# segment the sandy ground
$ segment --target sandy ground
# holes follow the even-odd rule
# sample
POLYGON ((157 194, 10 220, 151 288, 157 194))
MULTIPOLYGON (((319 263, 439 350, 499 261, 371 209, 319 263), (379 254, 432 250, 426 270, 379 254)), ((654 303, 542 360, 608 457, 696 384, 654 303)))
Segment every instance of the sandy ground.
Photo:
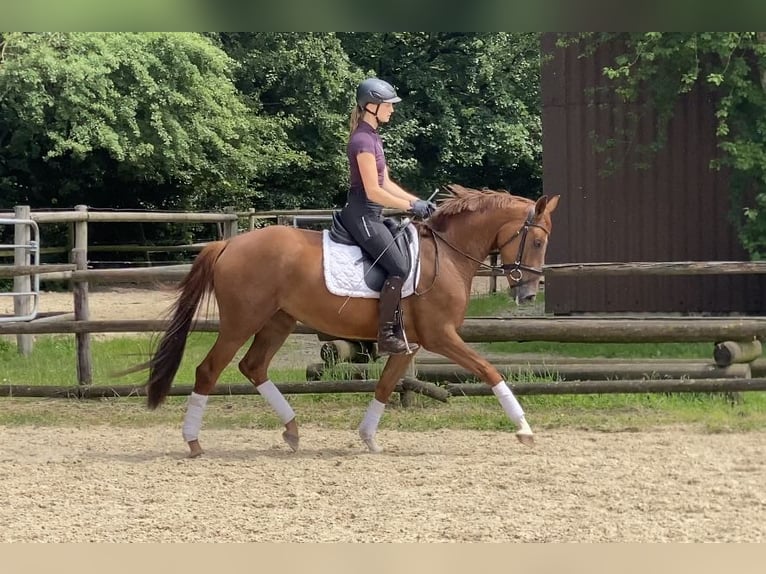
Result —
MULTIPOLYGON (((156 289, 147 289, 115 287, 111 287, 107 290, 91 289, 89 293, 89 306, 90 318, 94 320, 155 318, 166 311, 175 299, 175 290, 171 287, 156 289)), ((72 313, 74 309, 73 294, 69 292, 41 291, 38 310, 39 313, 72 313)), ((1 297, 0 302, 0 314, 8 314, 13 312, 12 297, 1 297)))
MULTIPOLYGON (((541 431, 534 451, 520 446, 509 432, 447 431, 409 433, 383 430, 378 438, 389 450, 381 455, 366 455, 352 430, 347 432, 308 427, 303 429, 302 450, 293 455, 282 443, 277 430, 203 430, 202 437, 207 453, 202 459, 189 460, 177 426, 164 426, 138 429, 109 427, 43 428, 0 426, 0 542, 63 541, 289 541, 294 542, 495 541, 766 542, 766 433, 712 435, 686 428, 634 433, 541 431)), ((173 291, 116 289, 91 292, 92 319, 158 317, 173 301, 173 291)), ((41 311, 73 311, 70 293, 42 293, 41 311)), ((290 347, 302 353, 300 361, 317 361, 320 343, 312 336, 304 336, 290 347)))
POLYGON ((378 435, 389 451, 380 455, 364 454, 353 432, 304 427, 302 451, 292 454, 273 430, 203 430, 206 453, 201 459, 186 459, 178 428, 123 429, 106 427, 84 428, 0 428, 0 480, 3 485, 0 509, 0 542, 120 541, 187 542, 195 541, 384 542, 408 541, 563 542, 766 541, 766 433, 704 435, 687 429, 668 429, 650 433, 542 432, 536 450, 520 446, 510 433, 469 431, 407 432, 383 431, 378 435))

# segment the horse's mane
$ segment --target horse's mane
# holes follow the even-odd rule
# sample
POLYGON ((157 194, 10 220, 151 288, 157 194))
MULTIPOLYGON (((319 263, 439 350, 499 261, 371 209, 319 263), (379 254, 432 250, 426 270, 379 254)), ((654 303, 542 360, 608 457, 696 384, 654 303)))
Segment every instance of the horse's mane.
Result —
POLYGON ((465 212, 473 212, 509 208, 519 203, 533 203, 529 199, 519 196, 515 196, 504 190, 475 189, 465 187, 455 183, 446 185, 442 189, 450 193, 448 197, 441 199, 437 210, 429 220, 429 224, 435 229, 441 229, 448 217, 465 212))

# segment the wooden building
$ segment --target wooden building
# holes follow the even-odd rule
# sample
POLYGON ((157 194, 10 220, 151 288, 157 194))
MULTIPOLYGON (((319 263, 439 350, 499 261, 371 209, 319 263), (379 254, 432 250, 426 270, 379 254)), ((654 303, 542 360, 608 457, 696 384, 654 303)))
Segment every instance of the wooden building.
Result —
MULTIPOLYGON (((739 242, 730 219, 729 181, 726 172, 710 170, 710 162, 716 153, 714 109, 709 95, 699 89, 678 103, 664 147, 656 153, 641 155, 641 149, 654 141, 656 118, 653 114, 642 115, 635 130, 630 128, 629 108, 610 92, 596 89, 606 84, 601 70, 613 62, 614 48, 603 47, 592 57, 581 58, 579 47, 558 48, 554 32, 543 36, 542 49, 547 58, 542 69, 543 193, 563 195, 554 218, 554 228, 546 263, 666 261, 747 261, 749 257, 739 242), (610 138, 617 144, 606 152, 600 146, 610 138)), ((727 314, 734 313, 763 314, 766 309, 766 275, 733 275, 725 276, 623 277, 583 277, 557 278, 546 283, 546 311, 557 314, 643 312, 727 314)))

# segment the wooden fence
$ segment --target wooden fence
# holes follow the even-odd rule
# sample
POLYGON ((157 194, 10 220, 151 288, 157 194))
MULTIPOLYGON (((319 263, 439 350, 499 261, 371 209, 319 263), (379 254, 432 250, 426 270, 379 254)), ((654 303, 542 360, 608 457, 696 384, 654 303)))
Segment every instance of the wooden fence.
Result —
MULTIPOLYGON (((167 328, 167 322, 158 320, 90 321, 88 301, 88 285, 100 282, 154 283, 161 281, 177 281, 189 271, 189 264, 136 269, 88 269, 88 222, 141 221, 170 222, 221 222, 223 237, 230 237, 239 232, 240 213, 201 214, 197 213, 92 212, 79 205, 75 212, 37 212, 30 215, 37 222, 70 222, 73 226, 72 263, 67 265, 26 265, 0 266, 0 278, 43 273, 71 280, 74 303, 74 317, 58 319, 47 317, 31 321, 0 324, 0 334, 15 334, 19 338, 52 333, 70 333, 76 336, 78 388, 11 386, 0 387, 0 395, 31 396, 74 396, 135 395, 143 393, 140 387, 109 387, 92 385, 90 334, 101 332, 157 332, 167 328)), ((707 342, 711 343, 761 341, 766 335, 766 317, 591 317, 467 318, 459 333, 469 343, 502 341, 606 342, 707 342)), ((588 380, 511 384, 518 394, 584 392, 588 393, 619 392, 731 391, 766 390, 766 378, 754 378, 743 366, 736 366, 703 376, 699 367, 671 380, 653 380, 645 377, 612 381, 593 380, 591 368, 588 380)), ((545 270, 546 277, 570 273, 662 274, 664 269, 669 273, 766 273, 766 264, 746 262, 712 262, 652 263, 550 265, 545 270)), ((398 388, 403 392, 422 392, 444 401, 447 394, 490 394, 487 385, 468 385, 454 380, 442 388, 414 378, 406 378, 398 388)), ((335 381, 283 383, 283 392, 310 392, 369 391, 375 381, 364 379, 360 381, 335 381)), ((283 212, 253 213, 243 214, 249 218, 248 228, 253 228, 258 217, 290 217, 283 212)), ((199 331, 217 331, 217 320, 200 320, 192 328, 199 331)), ((225 392, 251 392, 251 385, 227 385, 225 392)), ((329 338, 300 324, 295 333, 314 333, 329 338)))

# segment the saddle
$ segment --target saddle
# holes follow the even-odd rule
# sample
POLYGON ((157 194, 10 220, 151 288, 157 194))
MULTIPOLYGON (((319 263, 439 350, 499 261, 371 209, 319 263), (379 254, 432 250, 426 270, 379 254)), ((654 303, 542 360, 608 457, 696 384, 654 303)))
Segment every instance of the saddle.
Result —
MULTIPOLYGON (((324 249, 325 253, 325 279, 329 290, 335 294, 366 297, 378 296, 387 276, 385 270, 379 265, 373 265, 374 260, 362 250, 342 223, 339 212, 333 213, 331 229, 325 231, 324 249), (348 289, 338 287, 338 273, 347 276, 348 289), (350 291, 350 284, 356 284, 355 292, 350 291), (341 261, 345 258, 346 262, 341 261)), ((402 296, 413 293, 414 288, 414 269, 419 249, 418 235, 413 226, 407 222, 401 224, 392 218, 384 218, 383 221, 396 240, 388 249, 399 249, 407 261, 407 274, 402 296)))

